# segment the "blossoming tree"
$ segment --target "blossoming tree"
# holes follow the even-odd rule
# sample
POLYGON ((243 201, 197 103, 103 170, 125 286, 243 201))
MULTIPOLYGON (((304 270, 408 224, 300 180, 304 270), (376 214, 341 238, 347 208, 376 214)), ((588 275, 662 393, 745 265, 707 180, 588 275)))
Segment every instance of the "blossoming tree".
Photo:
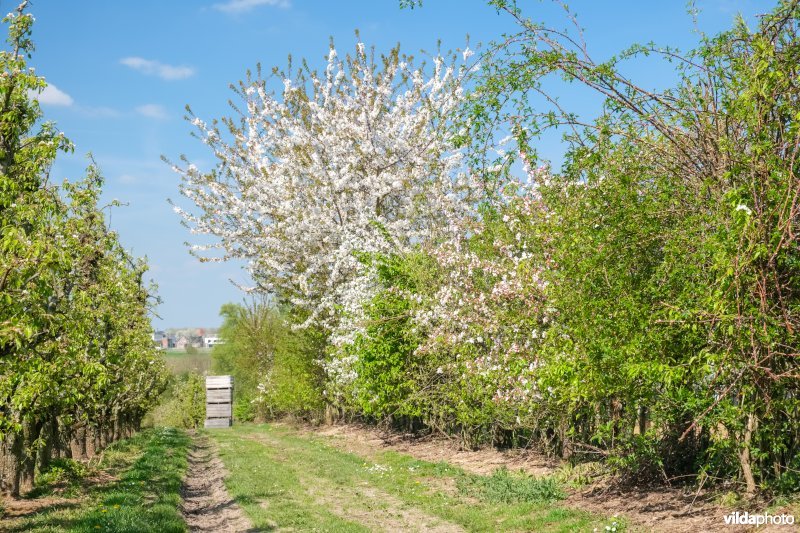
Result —
MULTIPOLYGON (((459 172, 463 156, 455 147, 448 120, 462 100, 461 81, 468 71, 453 58, 433 57, 432 66, 413 66, 413 58, 401 55, 398 46, 380 58, 358 43, 354 54, 341 59, 332 44, 324 73, 313 72, 305 62, 294 77, 274 69, 273 76, 281 81, 278 92, 268 89, 268 78, 250 76, 234 91, 244 101, 238 116, 209 124, 191 115, 201 139, 213 150, 218 165, 206 173, 183 158, 183 168, 174 167, 183 179, 181 193, 199 206, 199 213, 175 207, 195 233, 215 236, 226 258, 245 258, 257 291, 271 293, 309 311, 309 321, 331 329, 335 345, 347 342, 357 329, 361 306, 374 291, 374 279, 362 260, 367 254, 396 252, 432 238, 449 227, 447 221, 469 207, 466 176, 459 172)), ((195 246, 200 259, 212 259, 205 252, 215 247, 195 246)))

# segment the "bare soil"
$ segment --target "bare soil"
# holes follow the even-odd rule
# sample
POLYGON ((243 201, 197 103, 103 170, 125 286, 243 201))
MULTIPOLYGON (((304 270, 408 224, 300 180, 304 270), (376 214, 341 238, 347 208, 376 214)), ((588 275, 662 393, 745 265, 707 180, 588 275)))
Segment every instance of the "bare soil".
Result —
POLYGON ((225 487, 224 482, 227 472, 212 443, 206 436, 192 434, 193 444, 188 456, 188 467, 182 490, 183 503, 182 512, 190 532, 227 533, 236 533, 256 531, 242 510, 230 496, 225 487))
POLYGON ((4 520, 12 520, 48 510, 72 507, 76 506, 81 502, 76 499, 70 499, 54 496, 52 497, 43 497, 32 499, 6 497, 2 499, 2 504, 4 508, 4 512, 0 518, 0 531, 9 524, 4 524, 4 520))
MULTIPOLYGON (((444 438, 415 438, 410 435, 387 431, 376 428, 351 424, 324 427, 312 431, 319 435, 334 437, 334 441, 339 443, 340 447, 357 454, 373 454, 377 451, 391 450, 407 454, 418 459, 436 463, 443 461, 469 472, 486 475, 504 466, 513 471, 523 471, 533 476, 549 475, 560 465, 543 455, 525 449, 501 450, 493 448, 486 448, 478 450, 465 450, 458 447, 455 442, 444 438)), ((309 427, 303 427, 306 432, 313 429, 309 427)))

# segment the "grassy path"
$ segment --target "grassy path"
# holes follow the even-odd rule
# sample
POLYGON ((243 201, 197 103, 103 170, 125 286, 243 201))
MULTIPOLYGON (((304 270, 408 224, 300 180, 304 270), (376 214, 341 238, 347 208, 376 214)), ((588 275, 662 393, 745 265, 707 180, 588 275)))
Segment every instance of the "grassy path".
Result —
POLYGON ((286 426, 262 425, 245 425, 226 430, 213 430, 208 433, 217 444, 220 457, 229 472, 226 485, 232 497, 241 505, 256 527, 267 530, 286 529, 309 531, 434 531, 445 532, 468 531, 526 531, 555 532, 604 530, 606 523, 599 517, 558 504, 564 493, 553 480, 519 475, 499 471, 490 476, 470 474, 448 464, 421 461, 400 453, 378 450, 367 457, 346 452, 334 446, 329 438, 307 434, 286 426))
POLYGON ((149 532, 174 533, 186 531, 186 526, 180 512, 182 479, 187 465, 186 455, 190 440, 181 430, 160 428, 143 431, 133 437, 114 444, 103 452, 103 460, 96 471, 85 477, 57 483, 58 487, 42 485, 28 498, 18 502, 29 504, 37 510, 25 516, 0 520, 0 531, 17 533, 28 532, 50 533, 73 532, 149 532))

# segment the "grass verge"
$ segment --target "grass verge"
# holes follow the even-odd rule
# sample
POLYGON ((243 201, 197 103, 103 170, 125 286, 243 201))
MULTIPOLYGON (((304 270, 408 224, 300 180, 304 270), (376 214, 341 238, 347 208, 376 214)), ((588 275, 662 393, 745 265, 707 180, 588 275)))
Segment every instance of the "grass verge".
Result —
POLYGON ((19 518, 0 521, 0 530, 11 532, 136 532, 155 531, 167 533, 187 531, 179 510, 181 481, 187 466, 186 454, 191 441, 183 431, 170 428, 147 429, 129 439, 118 442, 106 449, 97 471, 79 479, 67 479, 64 487, 63 475, 50 476, 59 480, 58 495, 72 497, 68 502, 59 501, 47 506, 46 500, 54 494, 54 483, 40 485, 29 500, 35 505, 36 499, 45 500, 44 504, 36 512, 19 518))
POLYGON ((491 476, 477 476, 445 463, 431 463, 392 451, 379 451, 367 458, 335 448, 326 438, 302 434, 286 426, 262 425, 243 425, 227 430, 208 431, 218 444, 220 456, 230 473, 226 481, 229 492, 244 509, 256 526, 267 530, 286 527, 332 531, 368 531, 382 528, 400 530, 412 523, 414 530, 521 531, 561 532, 603 530, 605 523, 600 517, 559 505, 558 500, 564 496, 558 484, 552 478, 537 478, 501 470, 491 476))

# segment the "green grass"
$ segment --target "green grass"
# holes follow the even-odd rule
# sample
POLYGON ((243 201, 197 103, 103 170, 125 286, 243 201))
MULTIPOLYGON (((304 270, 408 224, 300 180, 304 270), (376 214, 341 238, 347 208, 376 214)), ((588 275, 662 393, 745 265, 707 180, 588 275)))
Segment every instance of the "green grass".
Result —
POLYGON ((595 527, 604 528, 603 518, 565 507, 557 501, 564 496, 561 487, 552 478, 535 478, 502 470, 491 476, 477 476, 445 463, 431 463, 391 451, 376 451, 369 459, 337 449, 328 438, 307 435, 285 426, 263 425, 241 425, 228 430, 208 431, 219 445, 220 456, 231 474, 226 483, 231 494, 244 509, 257 527, 268 529, 280 528, 311 529, 330 531, 366 531, 371 529, 370 516, 395 516, 399 520, 422 520, 415 525, 424 529, 443 523, 457 524, 469 531, 592 531, 595 527))
POLYGON ((491 476, 469 475, 462 475, 458 481, 458 486, 462 493, 473 496, 483 501, 496 503, 545 502, 557 501, 564 498, 565 494, 558 482, 552 477, 537 478, 523 475, 515 475, 509 472, 507 468, 497 469, 491 476))
POLYGON ((211 366, 211 349, 200 348, 195 354, 190 354, 183 350, 170 349, 164 352, 165 361, 168 369, 174 374, 180 375, 192 372, 201 375, 205 375, 209 373, 211 366))
POLYGON ((70 498, 78 496, 83 482, 92 472, 92 468, 85 463, 66 458, 55 458, 51 463, 47 470, 39 473, 36 478, 36 487, 25 498, 34 499, 46 496, 55 495, 65 498, 70 498))
POLYGON ((193 350, 188 350, 185 348, 169 348, 163 351, 166 355, 170 356, 193 355, 188 352, 193 351, 197 354, 211 355, 210 354, 213 348, 209 348, 203 347, 202 348, 194 347, 193 350))
MULTIPOLYGON (((155 531, 167 533, 187 531, 179 510, 181 481, 187 466, 186 454, 191 440, 184 432, 169 427, 146 430, 129 439, 114 444, 105 451, 99 467, 103 473, 112 475, 115 480, 102 483, 92 483, 92 476, 79 480, 74 478, 66 480, 70 487, 70 496, 77 498, 77 503, 52 505, 22 519, 0 521, 0 530, 11 532, 138 532, 155 531)), ((37 498, 52 493, 51 484, 65 483, 64 475, 55 474, 33 493, 37 498)))

